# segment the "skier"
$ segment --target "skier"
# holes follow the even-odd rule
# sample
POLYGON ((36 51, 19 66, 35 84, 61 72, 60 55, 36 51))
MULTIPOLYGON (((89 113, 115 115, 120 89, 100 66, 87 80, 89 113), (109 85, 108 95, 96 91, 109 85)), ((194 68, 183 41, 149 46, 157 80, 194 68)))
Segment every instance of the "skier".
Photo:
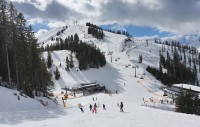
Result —
POLYGON ((105 105, 104 103, 103 105, 103 109, 106 110, 105 105))
POLYGON ((48 101, 46 101, 45 105, 48 109, 48 101))
POLYGON ((20 100, 20 96, 18 94, 17 98, 18 96, 18 100, 20 100))
POLYGON ((93 113, 97 113, 97 107, 96 103, 94 104, 93 113))
POLYGON ((89 109, 90 107, 90 112, 92 109, 92 105, 90 103, 89 109))
POLYGON ((84 112, 83 107, 80 103, 79 106, 79 107, 82 112, 84 112))
POLYGON ((123 102, 121 102, 120 107, 120 111, 123 112, 124 112, 123 109, 123 102))

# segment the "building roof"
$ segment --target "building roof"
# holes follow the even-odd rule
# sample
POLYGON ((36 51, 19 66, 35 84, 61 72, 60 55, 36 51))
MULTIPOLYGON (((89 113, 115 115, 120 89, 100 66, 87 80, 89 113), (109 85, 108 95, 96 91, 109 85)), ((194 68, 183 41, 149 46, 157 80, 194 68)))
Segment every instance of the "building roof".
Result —
POLYGON ((80 89, 85 88, 96 87, 100 87, 100 85, 98 84, 89 84, 87 85, 86 85, 78 87, 80 89))
POLYGON ((175 86, 173 87, 178 87, 190 90, 191 89, 192 90, 200 93, 200 87, 198 86, 191 85, 187 84, 173 84, 172 87, 175 86))

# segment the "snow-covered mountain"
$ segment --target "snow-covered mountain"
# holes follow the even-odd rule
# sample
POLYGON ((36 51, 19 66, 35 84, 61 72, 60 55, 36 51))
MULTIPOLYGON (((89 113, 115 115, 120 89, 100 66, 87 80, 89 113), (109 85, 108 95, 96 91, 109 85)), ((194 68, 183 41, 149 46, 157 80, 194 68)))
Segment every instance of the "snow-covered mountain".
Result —
POLYGON ((146 40, 155 41, 155 39, 158 41, 164 42, 166 41, 170 42, 175 41, 179 42, 184 45, 189 45, 195 47, 199 50, 200 50, 200 35, 175 35, 164 37, 160 37, 157 35, 153 35, 155 36, 151 36, 135 37, 135 38, 139 40, 146 40))
MULTIPOLYGON (((133 127, 151 127, 160 126, 164 127, 173 126, 187 127, 189 126, 196 127, 200 126, 199 116, 184 114, 175 112, 175 104, 166 102, 171 102, 171 99, 163 96, 162 84, 146 71, 144 70, 148 65, 158 67, 159 63, 159 50, 161 49, 162 45, 154 43, 154 39, 149 39, 147 47, 146 38, 132 38, 132 41, 124 41, 128 38, 124 35, 120 35, 104 31, 105 36, 103 40, 96 39, 87 33, 88 26, 82 25, 71 25, 58 37, 64 39, 67 37, 77 33, 80 40, 90 44, 94 43, 101 51, 105 52, 105 55, 107 63, 104 67, 97 69, 91 69, 84 71, 77 70, 78 66, 78 63, 74 56, 75 67, 66 72, 65 67, 65 61, 66 57, 70 52, 66 50, 54 51, 52 53, 53 65, 50 71, 55 71, 56 65, 61 75, 60 80, 55 80, 53 72, 53 79, 55 86, 52 90, 58 101, 58 106, 54 106, 54 103, 49 103, 49 108, 41 107, 41 103, 26 97, 27 99, 32 101, 32 107, 27 106, 30 102, 18 100, 14 94, 16 91, 7 92, 6 96, 12 101, 15 100, 17 104, 22 102, 23 106, 19 106, 20 110, 6 110, 6 106, 5 106, 3 101, 0 106, 0 126, 7 127, 15 126, 19 127, 34 126, 41 127, 46 126, 63 127, 61 126, 86 127, 133 127), (113 93, 108 94, 102 93, 94 94, 89 96, 85 96, 81 93, 78 93, 76 98, 69 94, 69 100, 66 100, 66 108, 63 107, 62 99, 63 95, 61 92, 63 87, 67 86, 70 88, 79 86, 82 83, 96 82, 106 86, 104 87, 113 93), (90 104, 94 105, 95 102, 98 105, 97 114, 93 114, 89 109, 90 104), (120 112, 119 107, 116 105, 121 102, 124 102, 124 112, 120 112), (77 105, 81 103, 83 105, 84 113, 81 112, 77 105), (138 59, 141 54, 143 55, 143 62, 138 64, 138 59), (164 100, 164 104, 160 104, 160 100, 164 100), (104 103, 106 107, 105 111, 102 107, 104 103), (111 58, 110 52, 112 52, 112 56, 111 58)), ((56 43, 56 40, 51 40, 52 37, 56 38, 57 37, 56 33, 64 28, 62 27, 41 34, 38 38, 38 42, 40 46, 50 45, 56 43)), ((11 91, 4 88, 0 87, 0 90, 5 91, 11 91)), ((44 58, 48 57, 46 52, 43 53, 44 58)), ((5 103, 5 104, 9 105, 9 103, 5 103)))

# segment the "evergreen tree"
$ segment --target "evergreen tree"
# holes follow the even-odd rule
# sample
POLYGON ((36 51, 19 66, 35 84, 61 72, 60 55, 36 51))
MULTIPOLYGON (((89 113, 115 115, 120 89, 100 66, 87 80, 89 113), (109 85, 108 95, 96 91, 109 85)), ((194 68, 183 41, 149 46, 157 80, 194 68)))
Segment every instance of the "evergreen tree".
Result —
POLYGON ((51 68, 52 64, 52 60, 51 53, 52 52, 48 51, 47 62, 47 67, 50 68, 51 68))
POLYGON ((194 107, 195 99, 195 95, 191 90, 183 91, 181 88, 180 93, 176 99, 176 110, 177 112, 181 112, 189 114, 195 114, 196 110, 195 112, 196 109, 194 107))
POLYGON ((65 70, 68 71, 69 69, 69 67, 70 63, 69 65, 70 62, 67 56, 66 59, 66 66, 65 70))
POLYGON ((52 82, 49 73, 46 68, 45 64, 41 57, 41 53, 39 49, 37 47, 37 41, 33 33, 32 28, 31 26, 27 26, 26 21, 22 13, 18 13, 11 1, 8 6, 7 2, 4 0, 0 0, 0 66, 0 76, 2 76, 2 80, 4 81, 8 81, 8 72, 6 60, 6 55, 8 55, 8 60, 10 64, 8 65, 10 68, 10 75, 12 79, 12 83, 13 82, 17 84, 17 86, 11 86, 13 87, 17 87, 18 90, 20 90, 26 94, 31 97, 37 96, 37 93, 43 92, 46 96, 48 91, 46 86, 52 85, 52 82), (8 50, 7 54, 6 52, 6 46, 8 50), (35 91, 35 94, 32 93, 35 91), (45 74, 45 76, 42 75, 45 74))
MULTIPOLYGON (((79 63, 79 69, 81 70, 85 70, 89 68, 97 68, 105 66, 106 62, 106 60, 105 56, 100 50, 99 48, 98 50, 94 44, 90 44, 84 43, 80 40, 79 42, 70 42, 71 38, 72 37, 69 37, 65 39, 65 49, 71 51, 71 55, 68 58, 69 64, 69 68, 72 68, 74 66, 73 63, 73 58, 72 53, 74 52, 76 58, 78 59, 79 63)), ((50 48, 48 45, 43 49, 48 50, 62 50, 62 43, 55 43, 55 44, 50 46, 50 48)), ((74 35, 74 38, 77 38, 78 35, 74 35)), ((67 64, 65 69, 67 70, 67 64)), ((78 39, 74 39, 76 40, 78 39)), ((65 62, 67 63, 67 61, 65 62)))
POLYGON ((71 50, 70 59, 70 63, 69 67, 72 68, 74 67, 73 60, 72 52, 71 50))
POLYGON ((74 41, 73 36, 72 34, 71 36, 71 42, 73 42, 74 41))
POLYGON ((74 36, 74 42, 79 42, 79 38, 77 32, 74 36))
POLYGON ((55 76, 55 78, 57 81, 60 77, 60 73, 57 67, 56 66, 56 71, 54 72, 55 76))

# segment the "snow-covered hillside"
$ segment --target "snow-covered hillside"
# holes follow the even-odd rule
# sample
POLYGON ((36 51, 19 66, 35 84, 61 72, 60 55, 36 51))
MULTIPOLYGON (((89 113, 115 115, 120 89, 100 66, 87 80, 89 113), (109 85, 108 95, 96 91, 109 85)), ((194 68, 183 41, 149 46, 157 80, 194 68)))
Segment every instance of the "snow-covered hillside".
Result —
MULTIPOLYGON (((98 40, 87 34, 87 26, 81 25, 72 25, 64 31, 64 33, 60 36, 63 40, 67 37, 76 33, 77 33, 80 39, 88 43, 94 43, 101 51, 106 52, 105 54, 107 62, 106 66, 98 69, 91 69, 84 71, 77 71, 78 63, 74 57, 75 67, 66 72, 65 67, 65 61, 66 57, 69 53, 69 51, 64 50, 52 52, 53 64, 51 71, 55 71, 55 67, 57 66, 61 74, 61 78, 57 81, 53 78, 52 78, 56 86, 52 90, 57 97, 59 104, 57 107, 51 105, 55 103, 49 103, 49 108, 39 105, 41 103, 34 103, 35 100, 28 98, 33 103, 33 107, 27 109, 29 102, 21 102, 24 106, 19 106, 21 110, 15 110, 12 112, 6 109, 0 105, 0 126, 11 127, 11 126, 22 127, 30 126, 41 127, 47 126, 60 127, 66 126, 79 127, 124 127, 170 127, 168 126, 177 127, 175 126, 184 127, 199 127, 200 125, 199 116, 184 114, 175 112, 175 105, 170 103, 171 99, 169 98, 163 97, 163 92, 161 88, 162 84, 144 70, 148 65, 158 67, 159 59, 159 50, 161 49, 161 45, 155 44, 153 40, 148 42, 148 47, 145 39, 134 39, 125 43, 126 36, 112 33, 104 31, 105 36, 103 40, 98 40), (99 93, 88 96, 84 96, 80 93, 77 98, 70 96, 66 103, 66 108, 63 107, 62 99, 61 88, 67 86, 71 87, 80 86, 81 83, 93 82, 96 81, 103 85, 105 85, 108 90, 112 91, 112 94, 99 93), (97 114, 93 114, 89 109, 90 104, 94 105, 95 102, 98 105, 97 114), (124 112, 120 112, 119 108, 116 104, 121 102, 124 102, 124 112), (138 58, 141 53, 144 58, 141 64, 138 63, 138 58), (83 106, 84 112, 83 114, 77 106, 80 102, 83 106), (104 103, 107 110, 103 110, 102 106, 104 103), (164 100, 164 104, 160 104, 160 100, 164 100), (112 52, 112 63, 111 61, 111 57, 110 52, 112 52), (95 100, 93 102, 93 96, 95 100)), ((50 31, 39 37, 39 44, 44 46, 48 44, 54 43, 57 41, 51 41, 51 36, 55 36, 57 31, 63 28, 59 28, 54 30, 50 31)), ((14 97, 18 103, 20 103, 11 91, 8 96, 14 97)), ((47 53, 45 51, 43 55, 46 59, 47 53)), ((0 88, 0 90, 5 91, 5 88, 0 88)))
POLYGON ((165 37, 160 37, 157 35, 153 35, 155 36, 150 36, 138 37, 134 37, 138 40, 146 40, 155 41, 155 39, 158 41, 164 42, 166 41, 170 42, 175 41, 177 41, 184 45, 189 45, 195 47, 200 51, 200 36, 198 35, 173 35, 165 37))

